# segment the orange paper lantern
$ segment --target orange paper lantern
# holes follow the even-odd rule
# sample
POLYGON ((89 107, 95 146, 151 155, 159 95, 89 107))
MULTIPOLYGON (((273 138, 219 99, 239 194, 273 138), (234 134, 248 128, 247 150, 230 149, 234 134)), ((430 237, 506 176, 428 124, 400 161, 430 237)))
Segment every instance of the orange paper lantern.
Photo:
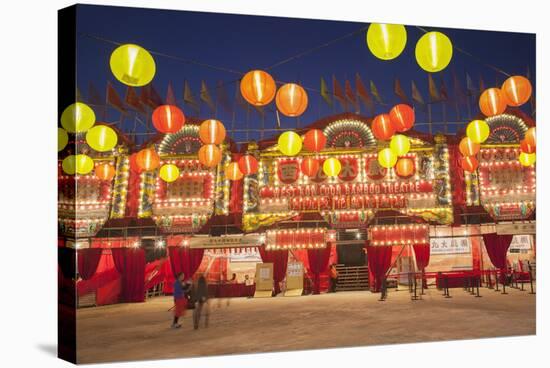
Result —
POLYGON ((226 178, 233 181, 237 181, 243 178, 243 174, 239 168, 239 166, 237 162, 231 162, 225 169, 225 174, 226 178))
POLYGON ((523 140, 527 142, 529 144, 533 146, 536 146, 536 128, 534 127, 530 127, 526 132, 523 140))
POLYGON ((199 162, 203 165, 210 168, 217 166, 220 163, 222 156, 221 150, 217 146, 213 144, 208 144, 202 146, 199 150, 198 154, 199 162))
POLYGON ((375 137, 380 140, 388 140, 392 137, 395 132, 395 130, 391 122, 389 114, 380 114, 373 119, 372 126, 372 131, 375 137))
POLYGON ((482 93, 479 99, 479 106, 482 113, 488 117, 498 115, 503 113, 507 107, 506 102, 499 88, 489 88, 482 93))
POLYGON ((414 124, 415 120, 415 113, 413 108, 408 105, 404 104, 398 104, 391 109, 389 115, 390 115, 390 119, 394 129, 398 132, 404 132, 412 128, 414 124))
POLYGON ((520 146, 521 151, 528 154, 535 153, 536 151, 536 146, 531 144, 526 140, 525 139, 521 141, 520 146))
POLYGON ((254 174, 258 172, 258 163, 257 159, 253 156, 249 154, 248 154, 241 157, 238 162, 238 166, 241 172, 245 175, 250 175, 254 174))
POLYGON ((325 147, 326 143, 326 138, 322 130, 316 129, 310 129, 304 136, 303 143, 307 150, 314 152, 319 152, 325 147))
POLYGON ((146 148, 139 151, 136 156, 136 161, 137 165, 141 170, 146 171, 154 170, 160 166, 160 158, 156 151, 152 148, 146 148))
POLYGON ((201 125, 199 129, 199 134, 201 141, 205 144, 218 144, 222 143, 226 135, 226 131, 224 125, 220 121, 213 119, 209 119, 204 121, 201 125))
POLYGON ((274 80, 269 73, 259 70, 252 70, 244 75, 240 83, 240 90, 244 99, 251 104, 257 106, 263 106, 269 104, 275 96, 276 90, 276 85, 274 80))
POLYGON ((308 97, 306 92, 304 88, 297 84, 293 83, 288 83, 281 86, 277 92, 276 97, 276 104, 279 111, 283 114, 290 117, 296 117, 301 115, 306 109, 308 105, 308 97))
POLYGON ((185 122, 185 117, 181 109, 176 106, 172 105, 161 105, 156 108, 153 112, 152 117, 153 125, 159 132, 164 133, 175 133, 181 129, 185 122))
POLYGON ((115 173, 115 169, 113 165, 106 163, 102 164, 100 164, 96 166, 94 170, 96 177, 97 177, 101 180, 107 181, 110 180, 114 177, 115 173))
POLYGON ((397 162, 395 167, 395 171, 397 175, 403 178, 405 178, 409 177, 413 175, 415 170, 415 166, 414 161, 410 158, 400 158, 397 162))
POLYGON ((463 156, 472 156, 476 155, 479 151, 480 149, 480 145, 479 143, 475 143, 473 140, 468 137, 464 137, 461 141, 459 145, 459 149, 463 156))
POLYGON ((505 81, 501 87, 501 91, 506 103, 510 106, 519 106, 523 104, 528 101, 531 96, 532 91, 532 87, 530 81, 526 78, 522 76, 512 76, 505 81))
POLYGON ((462 168, 466 171, 470 172, 474 172, 477 168, 478 167, 478 163, 477 159, 473 156, 467 156, 465 157, 461 157, 460 160, 460 164, 462 168))
POLYGON ((301 170, 303 174, 309 177, 314 177, 318 172, 320 165, 319 161, 318 160, 314 158, 309 157, 304 159, 303 159, 301 163, 301 170))

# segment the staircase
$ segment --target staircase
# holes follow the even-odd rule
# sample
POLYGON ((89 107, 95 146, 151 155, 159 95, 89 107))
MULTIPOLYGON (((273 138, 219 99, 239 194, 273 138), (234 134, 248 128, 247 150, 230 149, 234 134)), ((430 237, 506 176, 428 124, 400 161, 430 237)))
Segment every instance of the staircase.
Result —
POLYGON ((337 264, 336 268, 338 272, 338 282, 336 287, 336 291, 369 290, 368 279, 368 266, 346 266, 342 264, 337 264))

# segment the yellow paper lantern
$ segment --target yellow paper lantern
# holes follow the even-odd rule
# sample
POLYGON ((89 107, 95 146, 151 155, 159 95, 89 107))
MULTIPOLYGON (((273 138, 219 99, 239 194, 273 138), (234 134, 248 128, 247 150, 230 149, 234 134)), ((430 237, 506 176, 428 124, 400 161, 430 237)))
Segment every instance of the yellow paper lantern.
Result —
POLYGON ((180 173, 179 169, 176 165, 172 164, 165 164, 160 168, 159 173, 160 178, 166 182, 170 183, 176 181, 179 177, 180 173))
POLYGON ((393 167, 396 163, 398 159, 398 156, 389 148, 385 148, 378 152, 378 162, 381 166, 385 168, 389 168, 393 167))
POLYGON ((66 157, 62 162, 62 168, 65 173, 72 175, 76 173, 84 175, 90 173, 94 168, 94 163, 92 159, 88 156, 83 154, 79 154, 77 155, 71 155, 66 157))
POLYGON ((407 33, 405 28, 403 25, 391 24, 386 24, 372 23, 368 29, 366 39, 368 47, 372 54, 378 58, 384 60, 389 60, 397 58, 401 54, 405 47, 407 39, 407 33))
POLYGON ((302 140, 300 136, 296 133, 292 131, 287 131, 280 135, 278 142, 278 147, 281 152, 285 155, 290 156, 295 156, 301 151, 302 147, 302 140))
POLYGON ((75 174, 76 170, 75 155, 68 155, 62 162, 62 168, 64 173, 71 175, 75 174))
POLYGON ((66 130, 62 128, 58 128, 58 152, 62 151, 65 148, 68 143, 68 138, 69 140, 68 134, 66 130))
POLYGON ((532 166, 536 161, 536 153, 532 153, 530 154, 523 152, 519 154, 519 161, 521 165, 526 166, 532 166))
POLYGON ((110 60, 110 67, 113 74, 117 80, 126 85, 137 87, 147 85, 154 77, 156 70, 155 62, 151 54, 143 48, 134 44, 124 44, 115 49, 111 55, 110 60))
POLYGON ((398 134, 393 136, 390 142, 390 148, 394 154, 398 156, 402 156, 408 153, 410 149, 410 141, 408 137, 404 135, 398 134))
POLYGON ((112 128, 105 125, 98 125, 88 130, 86 134, 86 141, 89 146, 93 149, 99 152, 104 152, 112 150, 116 146, 118 139, 116 132, 112 128))
POLYGON ((453 52, 453 47, 449 38, 444 34, 440 32, 428 32, 419 39, 416 45, 415 54, 417 62, 421 68, 428 72, 437 72, 446 68, 451 60, 453 52))
POLYGON ((482 143, 486 141, 490 134, 490 129, 488 124, 483 120, 474 120, 468 124, 466 131, 466 135, 475 143, 482 143))
POLYGON ((64 129, 71 133, 84 132, 91 128, 95 123, 95 119, 96 119, 94 111, 87 105, 80 102, 76 102, 76 103, 69 105, 63 112, 61 116, 61 124, 64 129))
POLYGON ((329 158, 324 161, 323 166, 323 172, 328 176, 333 177, 338 176, 341 170, 341 164, 339 160, 335 158, 329 158))

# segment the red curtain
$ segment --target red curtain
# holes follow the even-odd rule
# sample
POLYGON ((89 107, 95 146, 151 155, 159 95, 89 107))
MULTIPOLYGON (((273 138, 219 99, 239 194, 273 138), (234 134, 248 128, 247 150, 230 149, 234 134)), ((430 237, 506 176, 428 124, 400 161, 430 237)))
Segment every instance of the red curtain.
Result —
POLYGON ((87 280, 91 278, 95 273, 97 269, 101 256, 102 252, 102 248, 87 248, 85 249, 81 249, 77 251, 78 272, 80 276, 83 280, 87 280))
POLYGON ((187 247, 168 247, 168 251, 173 275, 177 275, 179 272, 183 272, 186 278, 192 278, 196 272, 200 265, 202 261, 204 253, 204 249, 191 248, 187 247))
POLYGON ((483 234, 483 238, 486 250, 492 263, 496 268, 501 269, 506 269, 507 266, 506 259, 507 252, 512 240, 513 235, 499 235, 495 233, 489 234, 483 234))
POLYGON ((174 276, 181 272, 182 272, 182 270, 180 258, 180 247, 168 247, 168 253, 171 267, 172 273, 174 276))
POLYGON ((423 270, 428 266, 430 258, 430 244, 426 243, 422 243, 424 244, 415 244, 413 245, 415 256, 416 262, 418 269, 423 270))
POLYGON ((285 277, 287 268, 288 260, 288 250, 266 250, 265 246, 258 247, 263 263, 273 263, 273 274, 275 294, 276 295, 281 292, 279 284, 285 277))
POLYGON ((200 265, 202 261, 204 253, 204 249, 191 248, 187 247, 181 248, 180 259, 182 263, 182 270, 187 278, 192 278, 196 272, 200 265))
POLYGON ((143 302, 145 297, 145 250, 141 248, 127 248, 126 255, 126 261, 125 274, 123 288, 123 294, 125 302, 143 302))
POLYGON ((111 250, 112 256, 116 270, 123 276, 124 276, 125 272, 125 256, 127 248, 123 247, 125 248, 112 248, 111 250))
POLYGON ((321 283, 320 278, 321 273, 325 272, 328 266, 330 256, 331 252, 331 244, 327 244, 327 246, 323 248, 308 249, 307 254, 308 252, 309 269, 313 276, 313 294, 320 294, 320 287, 321 283))
POLYGON ((123 302, 144 302, 145 264, 145 251, 141 248, 112 248, 112 254, 115 266, 115 267, 121 276, 122 288, 121 294, 123 302))
POLYGON ((380 291, 385 276, 391 265, 392 250, 392 246, 374 246, 368 245, 368 241, 366 247, 367 251, 368 265, 370 271, 374 278, 374 292, 380 291))

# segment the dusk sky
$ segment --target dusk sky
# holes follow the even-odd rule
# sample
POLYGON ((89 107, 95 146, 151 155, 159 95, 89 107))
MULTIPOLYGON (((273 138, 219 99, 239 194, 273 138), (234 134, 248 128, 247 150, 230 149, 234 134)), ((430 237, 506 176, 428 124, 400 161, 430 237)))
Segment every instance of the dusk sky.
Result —
MULTIPOLYGON (((276 129, 275 102, 266 109, 265 122, 254 109, 249 113, 233 103, 240 74, 182 62, 158 53, 243 73, 253 69, 266 69, 277 81, 298 83, 316 90, 320 90, 320 77, 324 78, 332 91, 332 75, 336 76, 342 87, 348 78, 355 90, 355 74, 359 72, 367 88, 371 79, 378 89, 385 105, 376 105, 375 114, 387 112, 394 105, 400 102, 393 90, 395 77, 399 79, 406 94, 411 96, 411 79, 416 83, 425 101, 429 101, 428 86, 428 74, 417 65, 414 55, 415 43, 424 32, 414 26, 407 26, 407 44, 403 53, 396 59, 389 61, 379 60, 370 53, 365 40, 366 30, 274 68, 269 67, 292 56, 321 45, 368 26, 366 23, 205 13, 180 11, 79 5, 77 13, 77 79, 78 87, 86 102, 90 81, 105 99, 106 82, 110 81, 123 99, 127 87, 116 80, 109 70, 109 58, 116 45, 96 38, 101 38, 121 43, 135 43, 153 52, 158 70, 152 83, 161 96, 165 97, 167 86, 171 81, 179 105, 187 116, 197 115, 183 103, 183 81, 188 81, 195 96, 199 100, 201 81, 205 81, 214 100, 218 81, 223 81, 225 90, 236 112, 228 113, 218 106, 216 114, 202 104, 199 119, 216 117, 224 123, 231 137, 238 141, 266 138, 275 135, 275 131, 240 133, 231 133, 231 129, 276 129)), ((507 76, 486 65, 491 65, 512 75, 525 75, 529 67, 532 81, 535 88, 535 34, 530 34, 439 28, 421 25, 423 29, 440 31, 449 36, 455 47, 452 61, 446 69, 433 75, 438 86, 443 77, 449 96, 444 117, 442 103, 432 105, 432 122, 464 122, 447 126, 451 133, 479 114, 476 97, 470 98, 470 115, 465 101, 458 105, 460 116, 457 115, 453 71, 457 75, 462 91, 466 92, 466 72, 470 75, 477 89, 481 77, 486 88, 500 86, 507 76), (458 52, 458 47, 475 57, 458 52)), ((306 126, 320 118, 342 112, 337 101, 331 109, 315 91, 309 91, 309 107, 299 119, 281 116, 282 129, 306 126)), ((428 131, 428 115, 417 107, 417 130, 428 131)), ((134 130, 134 114, 129 114, 117 126, 126 132, 134 130)), ((110 107, 104 118, 107 122, 120 121, 121 114, 110 107)), ((444 125, 433 125, 433 132, 444 130, 444 125)), ((524 112, 531 114, 530 103, 523 106, 524 112)), ((368 116, 365 106, 361 104, 361 114, 368 116)), ((137 127, 137 132, 144 133, 144 128, 137 127)))

